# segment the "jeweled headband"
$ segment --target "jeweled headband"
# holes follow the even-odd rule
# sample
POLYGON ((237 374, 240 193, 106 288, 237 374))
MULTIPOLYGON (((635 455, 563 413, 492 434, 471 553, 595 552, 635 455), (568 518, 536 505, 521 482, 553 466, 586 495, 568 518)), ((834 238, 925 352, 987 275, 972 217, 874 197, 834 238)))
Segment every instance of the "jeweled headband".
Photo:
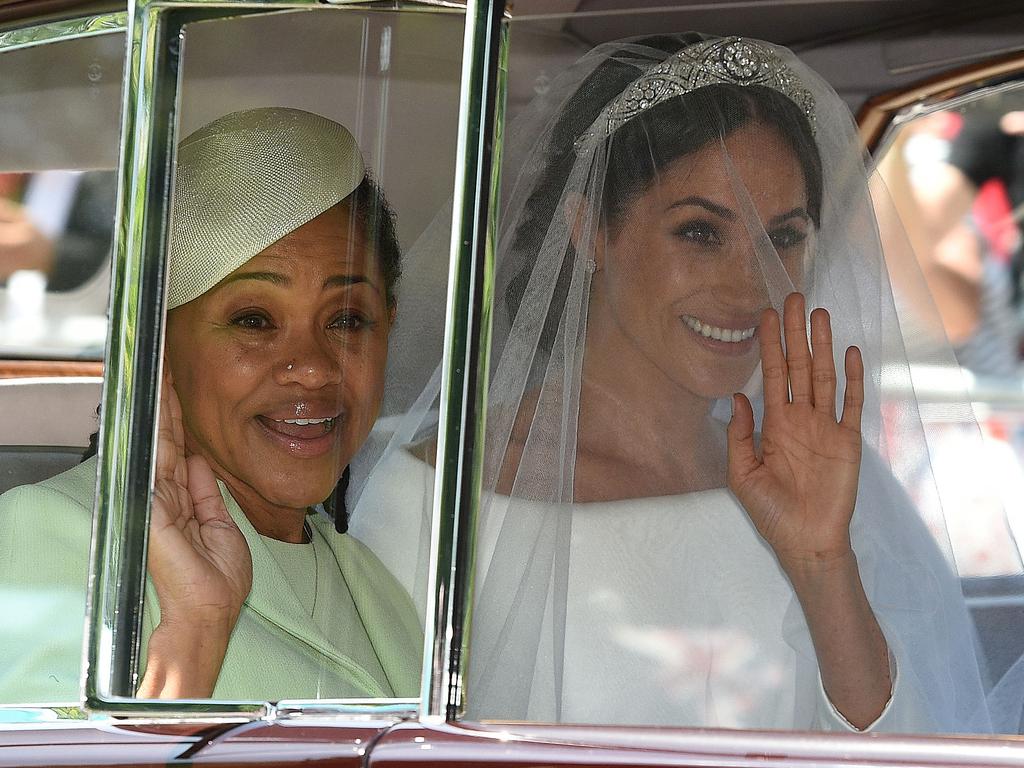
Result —
POLYGON ((812 94, 802 83, 796 73, 772 50, 760 42, 737 37, 730 37, 703 41, 687 46, 651 68, 625 89, 621 95, 608 104, 591 126, 576 142, 577 150, 588 138, 604 138, 647 109, 671 99, 713 84, 732 84, 742 86, 760 85, 775 90, 790 99, 806 116, 813 131, 815 123, 815 102, 812 94))

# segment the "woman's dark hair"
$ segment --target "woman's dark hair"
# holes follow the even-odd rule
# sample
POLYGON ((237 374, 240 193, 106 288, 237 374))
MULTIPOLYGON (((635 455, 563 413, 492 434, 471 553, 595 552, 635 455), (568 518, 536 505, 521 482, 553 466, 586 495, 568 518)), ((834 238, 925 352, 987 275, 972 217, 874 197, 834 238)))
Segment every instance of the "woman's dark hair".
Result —
POLYGON ((808 201, 808 215, 816 226, 820 225, 822 194, 822 163, 809 123, 799 107, 788 97, 768 87, 755 85, 713 84, 661 103, 643 112, 619 128, 610 138, 607 169, 602 200, 602 219, 612 227, 630 201, 641 195, 669 164, 749 125, 757 124, 774 129, 792 150, 803 171, 808 201), (701 120, 687 120, 687 115, 701 115, 701 120))
MULTIPOLYGON (((712 84, 668 100, 637 114, 608 137, 607 167, 602 195, 602 222, 613 228, 630 201, 643 194, 669 164, 756 122, 774 128, 793 151, 801 166, 807 189, 808 213, 815 225, 819 225, 823 191, 822 163, 808 119, 791 99, 768 87, 752 85, 712 84)), ((553 129, 544 168, 525 205, 524 216, 510 242, 512 253, 537 254, 553 217, 564 215, 558 208, 560 195, 576 160, 575 142, 594 122, 602 110, 640 76, 638 68, 613 54, 595 68, 566 102, 553 129)), ((552 302, 552 311, 542 332, 541 343, 547 349, 556 330, 557 310, 567 293, 575 256, 570 246, 562 265, 552 302)), ((656 36, 628 41, 627 48, 641 46, 671 54, 703 39, 700 35, 656 36)), ((516 316, 533 264, 526 258, 507 285, 505 296, 510 321, 516 316)))
POLYGON ((365 178, 346 200, 350 205, 350 210, 354 218, 359 224, 367 241, 374 245, 384 279, 386 296, 389 305, 394 306, 396 302, 396 288, 401 275, 401 247, 398 239, 395 222, 395 215, 382 190, 367 171, 365 178))

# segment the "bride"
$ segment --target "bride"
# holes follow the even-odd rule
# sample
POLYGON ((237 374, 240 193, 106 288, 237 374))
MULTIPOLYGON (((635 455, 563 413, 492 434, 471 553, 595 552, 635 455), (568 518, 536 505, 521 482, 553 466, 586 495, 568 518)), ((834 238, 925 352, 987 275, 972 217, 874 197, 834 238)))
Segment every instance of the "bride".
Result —
MULTIPOLYGON (((916 317, 914 338, 904 338, 887 270, 914 258, 896 236, 880 242, 863 156, 849 112, 828 85, 785 50, 757 41, 690 34, 622 41, 597 47, 561 76, 511 129, 507 168, 521 169, 503 209, 497 258, 494 366, 491 376, 466 697, 470 717, 592 723, 898 731, 986 731, 992 727, 972 627, 940 531, 942 517, 917 508, 904 488, 927 471, 926 426, 912 392, 911 359, 944 360, 944 340, 928 333, 930 317, 916 317), (837 374, 833 349, 846 354, 837 374)), ((398 445, 415 431, 407 425, 372 477, 351 526, 411 588, 422 576, 423 556, 393 531, 411 530, 429 495, 432 468, 398 445)))

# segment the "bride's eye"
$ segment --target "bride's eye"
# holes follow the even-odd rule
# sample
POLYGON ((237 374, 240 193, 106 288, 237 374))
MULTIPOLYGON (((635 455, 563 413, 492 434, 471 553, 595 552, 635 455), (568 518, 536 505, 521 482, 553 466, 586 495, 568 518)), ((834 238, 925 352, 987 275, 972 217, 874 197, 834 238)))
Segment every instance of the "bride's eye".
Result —
POLYGON ((675 229, 676 236, 687 241, 701 245, 709 246, 721 244, 722 240, 719 232, 715 225, 708 221, 702 220, 694 220, 685 223, 675 229))
POLYGON ((807 236, 806 232, 796 227, 790 226, 783 226, 772 231, 769 235, 770 240, 776 249, 781 250, 789 249, 801 244, 806 240, 807 236))

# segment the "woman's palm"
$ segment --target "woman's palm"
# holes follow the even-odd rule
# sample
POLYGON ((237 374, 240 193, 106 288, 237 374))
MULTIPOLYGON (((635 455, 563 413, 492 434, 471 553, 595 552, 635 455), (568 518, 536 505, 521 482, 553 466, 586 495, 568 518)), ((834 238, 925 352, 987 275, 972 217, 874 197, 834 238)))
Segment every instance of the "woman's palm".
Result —
POLYGON ((803 298, 796 293, 786 299, 784 318, 786 351, 784 355, 780 340, 778 315, 767 311, 760 327, 763 375, 765 382, 765 416, 761 436, 760 455, 755 451, 752 408, 743 395, 734 399, 735 414, 729 428, 729 484, 760 533, 782 561, 829 558, 849 552, 849 527, 856 499, 861 456, 860 416, 863 398, 863 366, 856 347, 846 351, 847 386, 841 420, 835 417, 836 379, 829 319, 824 310, 817 310, 811 317, 813 356, 807 346, 803 298))
POLYGON ((233 621, 251 588, 252 574, 251 556, 245 539, 227 511, 216 480, 207 461, 199 455, 185 456, 184 439, 180 405, 170 379, 165 379, 162 393, 156 475, 154 486, 149 554, 149 569, 160 596, 162 613, 177 612, 199 618, 229 617, 233 621))

